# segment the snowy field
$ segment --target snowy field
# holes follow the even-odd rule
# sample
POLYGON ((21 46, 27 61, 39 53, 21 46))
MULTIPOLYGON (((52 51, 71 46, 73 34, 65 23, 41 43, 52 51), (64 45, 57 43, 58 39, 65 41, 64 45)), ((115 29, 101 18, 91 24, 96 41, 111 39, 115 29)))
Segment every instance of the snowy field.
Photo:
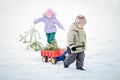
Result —
MULTIPOLYGON (((0 80, 120 80, 120 0, 0 0, 0 45, 1 43, 0 50, 0 80), (31 29, 30 25, 31 26, 34 19, 42 16, 42 14, 47 8, 51 8, 56 11, 58 20, 64 25, 65 29, 65 31, 63 31, 58 28, 57 29, 58 31, 56 35, 56 38, 60 47, 66 47, 66 36, 68 29, 69 26, 74 20, 77 15, 81 14, 85 15, 88 21, 87 26, 86 24, 85 29, 87 36, 87 51, 85 51, 86 54, 84 67, 87 71, 81 71, 74 69, 76 68, 75 63, 71 64, 69 68, 68 69, 64 69, 63 65, 63 61, 59 62, 55 65, 49 62, 47 63, 43 63, 41 59, 40 52, 35 52, 31 50, 26 50, 26 45, 18 41, 20 39, 19 35, 27 30, 31 29)), ((41 42, 46 45, 46 37, 44 33, 44 23, 40 23, 36 25, 36 29, 40 32, 41 38, 41 42)))

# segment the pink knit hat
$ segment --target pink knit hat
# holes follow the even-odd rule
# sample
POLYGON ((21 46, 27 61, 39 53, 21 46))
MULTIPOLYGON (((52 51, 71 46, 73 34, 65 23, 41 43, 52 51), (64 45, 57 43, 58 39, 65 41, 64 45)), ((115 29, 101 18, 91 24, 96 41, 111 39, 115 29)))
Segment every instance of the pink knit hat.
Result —
POLYGON ((52 9, 48 9, 46 12, 46 14, 53 14, 54 13, 52 9))

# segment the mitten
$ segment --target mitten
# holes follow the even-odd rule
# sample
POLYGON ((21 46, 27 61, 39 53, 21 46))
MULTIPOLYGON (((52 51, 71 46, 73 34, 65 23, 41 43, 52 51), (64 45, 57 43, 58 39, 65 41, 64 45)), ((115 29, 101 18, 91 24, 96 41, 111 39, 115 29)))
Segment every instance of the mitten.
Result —
POLYGON ((76 51, 76 47, 72 47, 71 49, 72 51, 76 51))

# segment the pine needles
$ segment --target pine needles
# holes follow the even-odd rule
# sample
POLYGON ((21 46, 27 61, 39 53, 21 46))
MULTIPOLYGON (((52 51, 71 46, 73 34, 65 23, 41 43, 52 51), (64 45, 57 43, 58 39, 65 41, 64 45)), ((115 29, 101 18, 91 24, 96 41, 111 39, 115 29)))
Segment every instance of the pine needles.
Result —
POLYGON ((27 49, 31 48, 32 49, 35 51, 38 51, 42 49, 43 47, 43 45, 40 41, 40 36, 39 32, 34 28, 36 27, 31 27, 33 28, 23 33, 25 34, 21 35, 20 36, 20 40, 19 41, 24 43, 27 44, 28 44, 27 49))

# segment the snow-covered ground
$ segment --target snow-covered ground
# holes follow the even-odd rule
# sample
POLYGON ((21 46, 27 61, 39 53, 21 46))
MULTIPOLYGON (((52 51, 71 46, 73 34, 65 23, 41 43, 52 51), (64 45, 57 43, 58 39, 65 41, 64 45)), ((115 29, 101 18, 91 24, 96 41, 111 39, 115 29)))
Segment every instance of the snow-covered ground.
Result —
MULTIPOLYGON (((0 0, 0 54, 0 80, 119 80, 120 78, 120 35, 119 37, 120 31, 120 1, 118 0, 0 0), (41 17, 42 13, 49 8, 51 8, 55 10, 57 14, 57 17, 64 26, 65 27, 65 31, 63 31, 58 28, 58 31, 56 35, 56 38, 58 42, 59 46, 64 48, 66 45, 66 36, 68 29, 69 25, 73 22, 74 22, 75 17, 79 14, 81 14, 85 15, 88 21, 87 25, 85 27, 86 32, 87 36, 87 44, 88 44, 86 53, 84 69, 85 67, 86 71, 80 71, 75 69, 75 63, 71 64, 69 68, 68 69, 64 69, 63 64, 63 62, 59 62, 55 65, 54 65, 49 62, 44 64, 41 60, 40 52, 35 52, 31 50, 26 50, 26 45, 18 41, 20 39, 19 35, 29 29, 31 29, 30 25, 32 25, 33 20, 36 18, 41 17)), ((36 25, 36 29, 40 31, 41 37, 41 42, 45 44, 46 44, 46 37, 44 33, 44 27, 43 23, 39 23, 41 24, 36 25)))

